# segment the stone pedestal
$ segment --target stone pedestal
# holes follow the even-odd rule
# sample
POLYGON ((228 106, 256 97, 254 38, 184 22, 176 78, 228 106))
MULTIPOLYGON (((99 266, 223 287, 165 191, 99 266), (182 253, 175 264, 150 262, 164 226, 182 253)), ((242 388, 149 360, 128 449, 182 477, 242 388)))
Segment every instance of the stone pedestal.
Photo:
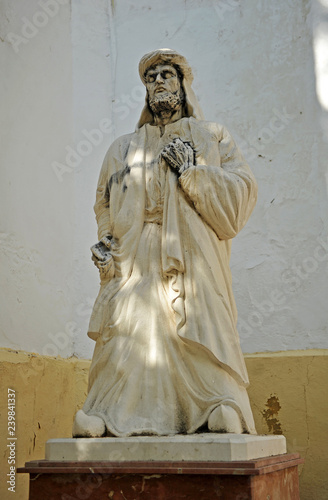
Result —
POLYGON ((259 435, 202 433, 202 434, 166 436, 132 436, 128 438, 102 438, 52 439, 47 441, 45 456, 46 460, 58 461, 62 460, 69 461, 134 461, 206 461, 243 461, 287 453, 285 437, 280 435, 260 436, 259 435))
POLYGON ((98 500, 109 499, 144 500, 187 499, 207 500, 218 498, 225 500, 299 500, 298 475, 297 466, 304 461, 296 454, 285 454, 285 439, 281 436, 264 436, 199 434, 191 436, 115 438, 92 439, 49 440, 46 446, 46 460, 28 462, 18 472, 30 473, 30 493, 29 500, 64 500, 83 499, 98 500))

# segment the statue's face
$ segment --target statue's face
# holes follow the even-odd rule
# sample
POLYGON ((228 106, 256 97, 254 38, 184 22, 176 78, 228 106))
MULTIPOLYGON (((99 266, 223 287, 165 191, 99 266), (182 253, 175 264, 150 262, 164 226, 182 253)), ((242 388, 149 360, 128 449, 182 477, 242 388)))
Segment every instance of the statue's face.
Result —
POLYGON ((149 69, 146 75, 146 85, 148 92, 149 98, 152 99, 166 93, 169 94, 174 94, 178 93, 181 88, 181 86, 178 74, 176 70, 173 66, 161 64, 149 69))

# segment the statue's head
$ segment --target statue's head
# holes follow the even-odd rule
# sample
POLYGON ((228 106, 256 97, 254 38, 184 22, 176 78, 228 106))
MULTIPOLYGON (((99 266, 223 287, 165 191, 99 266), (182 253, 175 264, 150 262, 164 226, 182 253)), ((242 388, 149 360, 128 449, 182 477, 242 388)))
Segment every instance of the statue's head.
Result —
POLYGON ((146 103, 141 115, 138 125, 139 128, 146 123, 151 123, 153 119, 153 113, 165 110, 170 110, 174 111, 182 107, 182 116, 193 116, 199 119, 203 119, 203 116, 195 96, 191 88, 191 84, 193 80, 193 76, 191 68, 185 58, 172 49, 158 49, 143 56, 139 64, 139 73, 142 81, 146 87, 147 91, 146 96, 146 103))
POLYGON ((163 64, 159 63, 149 68, 146 72, 145 76, 148 99, 149 106, 153 113, 157 113, 161 111, 176 111, 183 107, 185 100, 185 96, 181 84, 182 78, 177 67, 170 64, 163 64))

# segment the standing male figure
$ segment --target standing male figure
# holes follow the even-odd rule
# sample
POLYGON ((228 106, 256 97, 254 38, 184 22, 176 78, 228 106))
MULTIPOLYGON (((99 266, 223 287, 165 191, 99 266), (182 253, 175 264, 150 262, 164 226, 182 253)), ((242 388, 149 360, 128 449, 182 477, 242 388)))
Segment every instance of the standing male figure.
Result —
POLYGON ((101 287, 90 321, 89 334, 96 342, 89 378, 89 392, 84 406, 75 417, 73 436, 84 436, 193 433, 200 429, 218 432, 256 433, 247 393, 248 378, 236 328, 237 314, 233 296, 229 264, 231 240, 244 226, 256 204, 257 188, 254 177, 227 130, 220 125, 204 121, 200 108, 191 87, 193 77, 191 69, 184 57, 171 49, 160 49, 145 55, 139 63, 140 76, 147 89, 145 105, 135 132, 117 139, 110 148, 105 158, 99 178, 95 208, 98 225, 99 243, 93 247, 93 260, 100 271, 101 287))

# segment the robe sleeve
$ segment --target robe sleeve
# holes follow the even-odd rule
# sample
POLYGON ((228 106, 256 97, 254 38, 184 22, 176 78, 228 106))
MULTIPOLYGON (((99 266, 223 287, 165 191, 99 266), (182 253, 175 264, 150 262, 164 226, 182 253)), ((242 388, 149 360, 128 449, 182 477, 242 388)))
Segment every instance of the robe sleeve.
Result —
POLYGON ((220 164, 216 166, 206 165, 195 165, 184 171, 180 178, 180 184, 183 190, 193 203, 196 210, 215 232, 220 239, 224 240, 232 238, 243 228, 251 214, 257 199, 257 184, 251 171, 227 130, 223 127, 219 137, 219 155, 221 159, 220 164))
POLYGON ((110 150, 106 155, 104 160, 102 166, 99 177, 96 194, 96 201, 94 207, 94 209, 98 226, 98 239, 101 240, 101 238, 110 234, 110 225, 109 202, 109 156, 110 150))

